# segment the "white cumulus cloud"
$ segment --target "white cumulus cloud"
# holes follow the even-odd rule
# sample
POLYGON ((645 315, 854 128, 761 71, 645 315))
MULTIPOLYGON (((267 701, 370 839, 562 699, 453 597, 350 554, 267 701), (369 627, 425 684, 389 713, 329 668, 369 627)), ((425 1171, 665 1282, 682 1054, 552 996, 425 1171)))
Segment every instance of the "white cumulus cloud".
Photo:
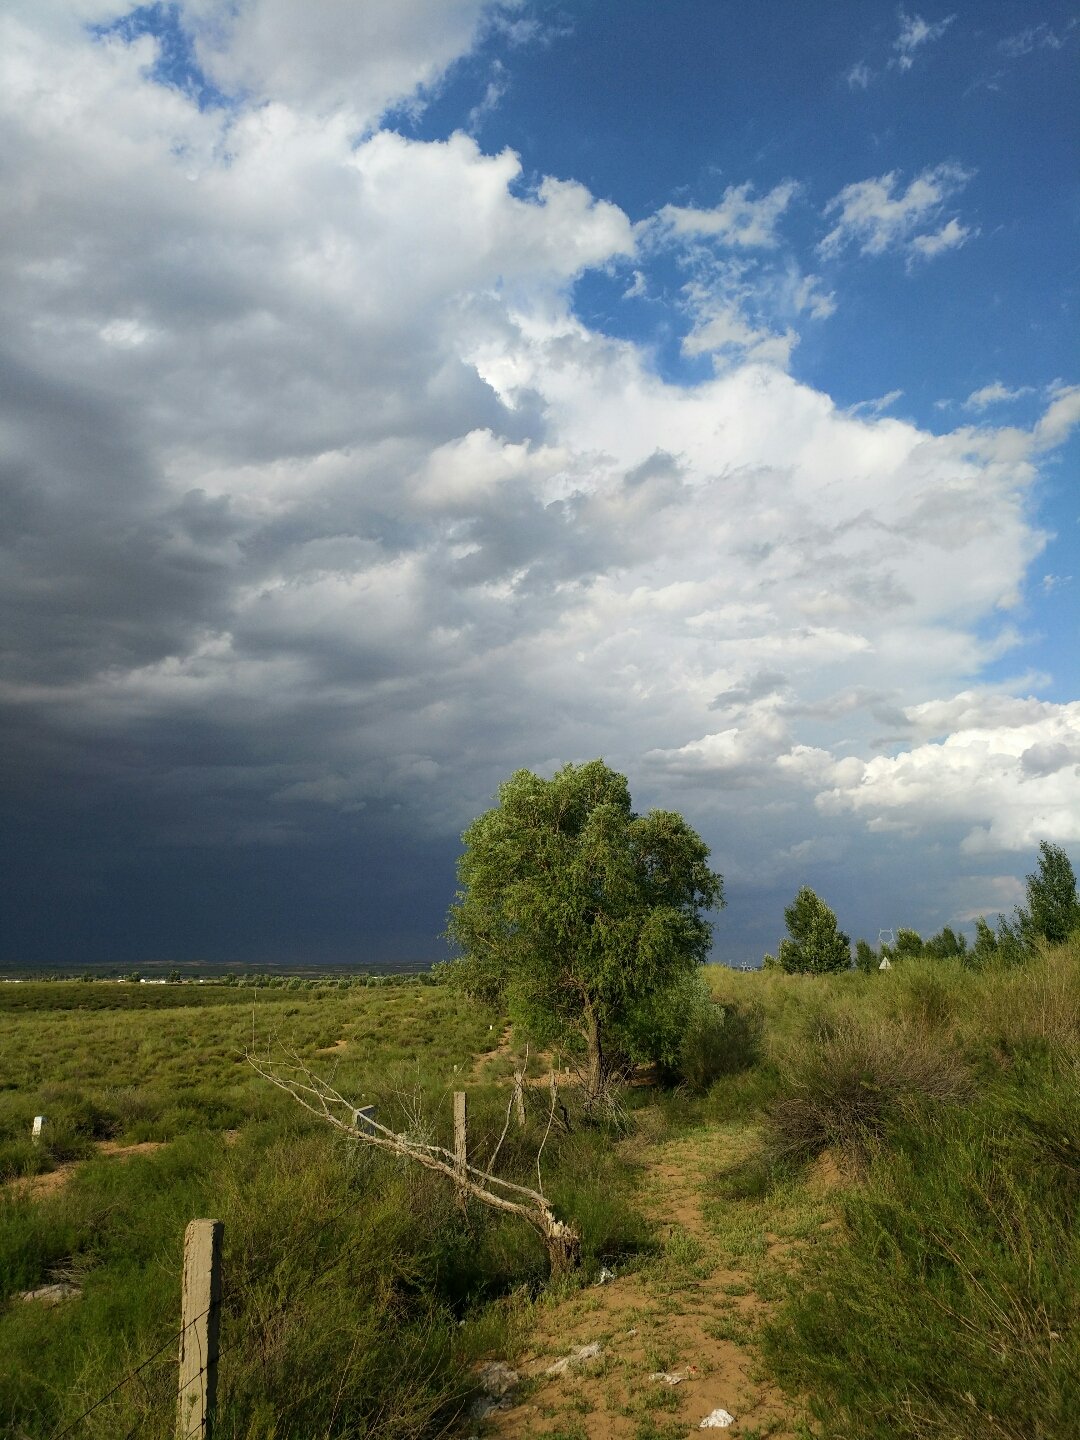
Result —
POLYGON ((730 246, 748 248, 773 248, 778 244, 777 224, 801 187, 789 180, 777 185, 765 195, 754 199, 750 182, 728 188, 718 205, 709 209, 666 205, 658 213, 658 221, 677 235, 699 236, 715 238, 730 246))
POLYGON ((321 0, 315 5, 297 5, 291 0, 239 0, 227 6, 216 0, 179 0, 180 20, 193 31, 198 59, 209 77, 228 94, 242 94, 256 101, 276 100, 326 113, 344 110, 356 124, 373 124, 388 106, 434 84, 453 60, 469 49, 486 13, 517 8, 513 3, 496 6, 481 0, 442 0, 434 7, 426 0, 365 0, 360 6, 348 0, 321 0))
POLYGON ((824 215, 837 217, 834 225, 818 246, 820 255, 833 257, 854 243, 863 255, 878 256, 896 250, 927 259, 963 243, 973 233, 953 217, 933 231, 944 206, 973 176, 955 162, 946 162, 919 173, 904 189, 896 171, 847 185, 826 204, 824 215))
MULTIPOLYGON (((854 811, 872 825, 893 822, 919 830, 959 825, 965 832, 961 848, 971 854, 998 850, 1033 851, 1041 838, 1065 845, 1080 841, 1080 703, 1016 702, 978 704, 977 696, 959 696, 948 719, 952 727, 941 741, 919 745, 892 757, 879 756, 856 766, 841 761, 842 774, 826 769, 818 778, 828 785, 817 796, 818 806, 827 811, 854 811)), ((912 718, 917 725, 928 722, 924 707, 913 707, 912 718)), ((931 725, 947 719, 940 712, 931 725)))
POLYGON ((899 13, 900 30, 893 47, 895 52, 894 63, 903 71, 912 69, 918 51, 926 45, 941 38, 956 18, 955 13, 938 21, 928 22, 916 14, 907 14, 902 8, 899 13))
POLYGON ((1032 392, 1032 387, 1011 388, 998 381, 994 381, 973 391, 962 404, 964 409, 980 412, 996 404, 1010 402, 1032 392))

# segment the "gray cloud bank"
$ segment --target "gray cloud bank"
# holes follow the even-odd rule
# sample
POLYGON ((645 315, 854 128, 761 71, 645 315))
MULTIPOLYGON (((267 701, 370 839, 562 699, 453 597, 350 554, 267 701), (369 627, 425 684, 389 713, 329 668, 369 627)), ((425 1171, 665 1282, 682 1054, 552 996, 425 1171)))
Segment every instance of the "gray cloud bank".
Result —
POLYGON ((712 843, 732 901, 718 928, 720 954, 743 960, 774 942, 781 904, 807 879, 831 896, 850 929, 947 921, 1005 904, 1037 838, 1080 839, 1079 711, 978 688, 978 672, 1017 640, 1010 616, 1042 540, 1031 511, 1039 456, 1076 422, 1080 395, 1062 390, 1034 432, 972 426, 938 438, 892 419, 846 414, 775 364, 749 358, 690 390, 661 382, 637 347, 592 333, 572 314, 571 286, 586 268, 642 263, 628 217, 571 181, 548 179, 523 196, 516 156, 484 153, 463 134, 437 145, 375 127, 383 105, 435 77, 484 19, 480 4, 451 5, 432 34, 429 6, 371 6, 392 31, 385 66, 342 54, 318 26, 290 56, 290 6, 248 3, 223 28, 204 0, 181 7, 218 84, 246 87, 247 102, 212 110, 154 79, 152 39, 92 38, 76 21, 109 19, 110 5, 17 7, 0 21, 0 153, 9 203, 0 243, 0 594, 3 622, 0 710, 7 898, 0 958, 15 962, 163 957, 230 960, 432 958, 451 891, 458 833, 510 771, 602 755, 630 775, 636 801, 681 807, 712 843))

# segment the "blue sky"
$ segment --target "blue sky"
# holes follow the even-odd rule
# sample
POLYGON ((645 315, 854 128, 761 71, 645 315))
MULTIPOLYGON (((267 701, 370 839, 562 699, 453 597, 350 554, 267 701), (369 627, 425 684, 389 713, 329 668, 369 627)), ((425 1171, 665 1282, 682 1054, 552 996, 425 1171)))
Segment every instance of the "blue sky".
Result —
POLYGON ((737 963, 773 948, 786 901, 804 883, 820 889, 853 936, 907 923, 928 932, 1012 907, 1044 837, 1080 853, 1080 551, 1076 72, 1080 19, 1066 4, 983 3, 928 9, 871 3, 731 5, 647 0, 380 0, 301 7, 289 0, 193 0, 133 8, 113 0, 15 0, 0 18, 0 119, 10 222, 0 248, 0 403, 3 809, 9 888, 1 959, 12 961, 437 958, 460 832, 510 771, 602 756, 629 776, 636 802, 680 808, 705 835, 728 882, 716 954, 737 963))

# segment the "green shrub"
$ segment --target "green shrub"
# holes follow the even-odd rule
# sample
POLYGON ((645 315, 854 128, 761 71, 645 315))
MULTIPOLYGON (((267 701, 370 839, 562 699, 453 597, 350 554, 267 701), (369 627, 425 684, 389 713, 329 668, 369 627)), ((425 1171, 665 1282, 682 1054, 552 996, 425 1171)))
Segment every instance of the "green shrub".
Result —
POLYGON ((759 1058, 764 1027, 764 1013, 760 1005, 730 1002, 725 1005, 713 1004, 699 1008, 691 1017, 680 1046, 678 1064, 680 1076, 693 1094, 705 1094, 719 1078, 751 1068, 759 1058))

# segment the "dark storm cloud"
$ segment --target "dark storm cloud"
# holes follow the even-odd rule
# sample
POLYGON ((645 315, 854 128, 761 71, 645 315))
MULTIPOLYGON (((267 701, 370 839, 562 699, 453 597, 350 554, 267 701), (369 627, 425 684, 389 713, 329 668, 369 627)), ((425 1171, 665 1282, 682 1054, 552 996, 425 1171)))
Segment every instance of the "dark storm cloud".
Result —
POLYGON ((4 559, 2 586, 7 678, 57 685, 99 672, 106 667, 145 664, 186 647, 191 631, 217 614, 228 587, 229 507, 207 503, 193 493, 174 503, 155 481, 155 463, 132 436, 122 408, 73 385, 61 385, 5 356, 0 357, 0 414, 8 440, 0 466, 0 542, 4 559))

